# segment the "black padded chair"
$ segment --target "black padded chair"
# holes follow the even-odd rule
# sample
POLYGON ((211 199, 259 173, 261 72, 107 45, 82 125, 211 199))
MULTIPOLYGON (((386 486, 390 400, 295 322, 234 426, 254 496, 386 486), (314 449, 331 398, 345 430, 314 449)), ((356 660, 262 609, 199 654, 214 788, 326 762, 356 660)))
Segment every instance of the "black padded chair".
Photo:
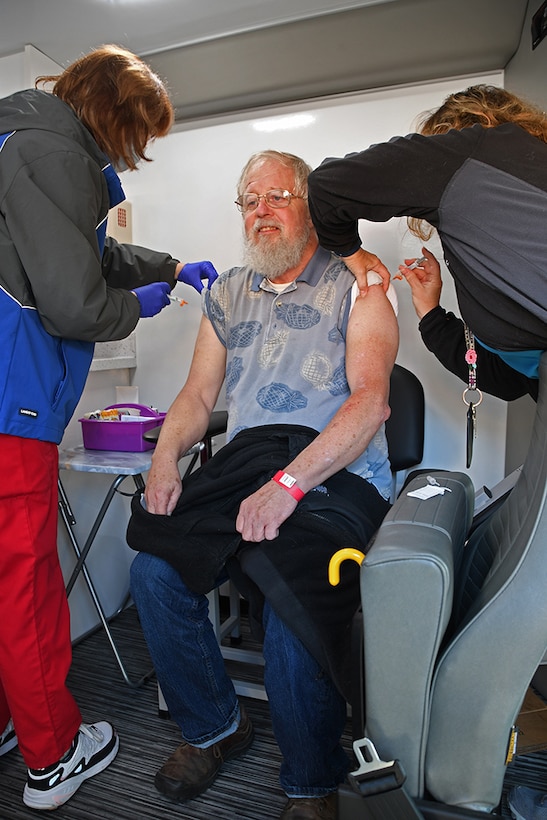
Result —
POLYGON ((425 419, 425 403, 423 387, 415 374, 401 365, 395 364, 390 379, 390 401, 391 415, 385 425, 389 456, 393 481, 391 500, 395 500, 399 474, 419 465, 423 459, 425 419))

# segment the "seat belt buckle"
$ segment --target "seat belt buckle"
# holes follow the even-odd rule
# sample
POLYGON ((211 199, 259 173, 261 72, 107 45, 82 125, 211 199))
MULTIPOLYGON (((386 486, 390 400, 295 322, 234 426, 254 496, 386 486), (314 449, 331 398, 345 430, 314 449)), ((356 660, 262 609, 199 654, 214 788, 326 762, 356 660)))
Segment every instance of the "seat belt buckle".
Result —
POLYGON ((372 741, 365 737, 353 742, 353 751, 359 765, 358 769, 348 774, 348 782, 357 793, 363 796, 379 793, 399 788, 405 781, 406 775, 398 760, 385 761, 381 760, 372 741))
POLYGON ((358 769, 347 775, 348 787, 343 784, 338 788, 338 820, 355 820, 365 817, 369 820, 424 820, 423 816, 403 787, 406 775, 398 760, 385 761, 381 760, 373 743, 367 737, 353 742, 353 750, 359 765, 358 769), (362 802, 366 800, 366 810, 362 802))

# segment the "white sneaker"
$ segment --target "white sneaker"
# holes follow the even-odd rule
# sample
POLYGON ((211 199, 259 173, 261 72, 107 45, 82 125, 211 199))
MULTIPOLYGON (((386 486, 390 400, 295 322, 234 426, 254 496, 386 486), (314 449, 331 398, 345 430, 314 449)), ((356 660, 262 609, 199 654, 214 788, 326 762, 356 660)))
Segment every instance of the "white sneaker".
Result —
POLYGON ((15 732, 12 719, 10 718, 6 727, 2 734, 0 736, 0 757, 17 746, 18 742, 15 732))
POLYGON ((44 769, 28 769, 27 780, 23 794, 23 802, 29 807, 40 810, 52 810, 64 804, 77 790, 85 780, 99 773, 111 763, 117 754, 119 746, 119 739, 112 725, 104 721, 91 725, 82 724, 69 751, 59 762, 44 769))

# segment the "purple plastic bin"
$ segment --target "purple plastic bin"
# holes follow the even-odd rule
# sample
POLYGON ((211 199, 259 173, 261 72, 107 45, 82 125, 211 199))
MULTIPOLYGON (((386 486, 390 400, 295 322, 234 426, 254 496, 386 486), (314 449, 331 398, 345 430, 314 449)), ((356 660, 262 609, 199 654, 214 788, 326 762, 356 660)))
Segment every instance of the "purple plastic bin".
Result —
POLYGON ((143 437, 144 433, 162 424, 166 413, 161 413, 145 405, 126 403, 109 405, 106 409, 125 408, 134 408, 139 409, 141 415, 148 417, 147 421, 119 421, 79 418, 82 427, 83 443, 86 449, 114 451, 140 452, 155 448, 155 443, 145 441, 143 437))

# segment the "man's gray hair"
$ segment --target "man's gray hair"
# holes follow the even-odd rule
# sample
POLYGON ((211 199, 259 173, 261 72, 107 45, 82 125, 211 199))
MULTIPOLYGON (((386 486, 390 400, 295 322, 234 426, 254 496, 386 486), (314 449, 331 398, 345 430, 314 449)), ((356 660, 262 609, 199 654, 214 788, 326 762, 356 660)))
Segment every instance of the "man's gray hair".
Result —
POLYGON ((246 186, 246 181, 252 171, 257 167, 269 161, 274 161, 284 166, 293 170, 295 178, 294 191, 291 192, 307 199, 307 180, 312 168, 304 160, 297 156, 290 153, 273 150, 263 150, 252 155, 242 170, 237 187, 237 192, 238 198, 243 194, 246 186))

